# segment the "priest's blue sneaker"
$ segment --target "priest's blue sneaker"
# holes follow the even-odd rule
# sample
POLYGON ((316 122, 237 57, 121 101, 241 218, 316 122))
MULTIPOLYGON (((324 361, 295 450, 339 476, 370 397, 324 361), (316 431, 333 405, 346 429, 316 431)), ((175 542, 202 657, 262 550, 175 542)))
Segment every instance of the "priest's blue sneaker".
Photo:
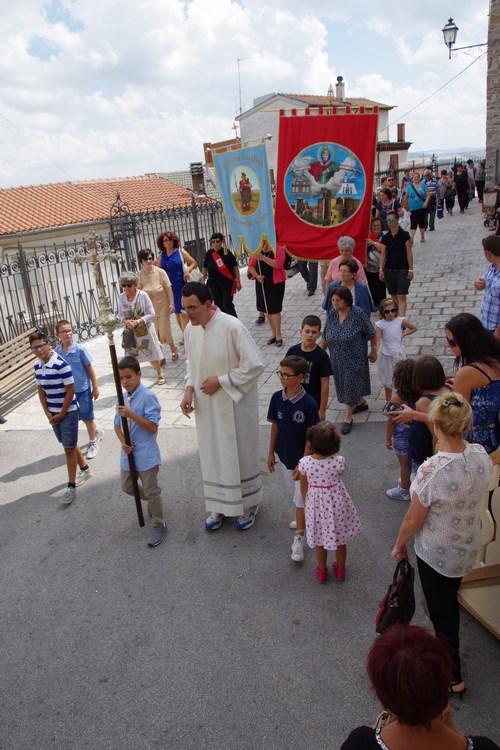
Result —
POLYGON ((224 517, 224 515, 220 513, 215 512, 211 512, 205 521, 205 528, 210 531, 219 529, 222 525, 224 517))
POLYGON ((245 530, 249 528, 253 525, 255 521, 255 517, 258 511, 259 505, 254 505, 256 506, 251 506, 246 509, 244 514, 237 519, 236 526, 237 530, 245 530))

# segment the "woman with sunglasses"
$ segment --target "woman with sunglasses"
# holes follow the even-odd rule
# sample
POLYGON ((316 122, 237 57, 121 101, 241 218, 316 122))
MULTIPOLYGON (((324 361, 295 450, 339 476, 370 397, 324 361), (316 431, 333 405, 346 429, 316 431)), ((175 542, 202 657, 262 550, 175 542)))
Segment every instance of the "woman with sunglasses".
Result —
POLYGON ((385 283, 389 295, 394 299, 398 306, 400 315, 404 317, 406 313, 407 297, 410 285, 414 278, 413 266, 412 243, 410 235, 399 226, 399 215, 394 211, 387 211, 387 223, 389 230, 382 237, 379 243, 371 242, 381 251, 379 278, 385 283))
POLYGON ((125 355, 134 357, 140 362, 148 361, 154 368, 157 374, 157 385, 165 385, 165 380, 161 367, 162 353, 153 322, 155 313, 152 303, 147 293, 138 289, 138 277, 135 273, 127 271, 121 274, 118 281, 123 290, 119 296, 118 305, 118 317, 126 329, 131 329, 134 334, 134 344, 124 341, 125 355))
POLYGON ((482 445, 467 443, 463 435, 472 423, 472 410, 463 395, 453 391, 436 397, 429 409, 429 423, 439 445, 439 451, 421 465, 410 488, 411 503, 400 528, 391 556, 398 562, 408 556, 406 545, 414 537, 418 571, 430 618, 437 636, 448 644, 453 663, 453 672, 449 687, 450 694, 462 697, 466 689, 462 676, 459 651, 459 634, 460 612, 457 596, 462 577, 476 565, 481 543, 481 501, 488 487, 493 464, 482 445))
POLYGON ((212 293, 214 304, 221 310, 227 314, 237 317, 236 311, 233 302, 234 293, 241 290, 239 267, 235 256, 224 244, 224 238, 221 232, 214 232, 211 237, 211 248, 207 252, 203 261, 202 280, 204 284, 208 276, 207 284, 212 293))
POLYGON ((174 311, 174 304, 171 284, 168 276, 165 271, 154 264, 154 256, 150 249, 142 249, 139 253, 138 257, 142 267, 139 276, 138 288, 146 292, 150 298, 155 312, 154 325, 160 344, 169 346, 173 362, 180 357, 173 341, 170 322, 170 316, 174 311))
MULTIPOLYGON (((181 294, 183 286, 190 280, 189 273, 197 267, 197 263, 189 254, 186 250, 180 248, 180 240, 176 233, 170 231, 166 231, 157 236, 156 243, 161 255, 154 263, 165 271, 169 279, 172 286, 175 316, 182 333, 188 321, 187 316, 183 314, 181 302, 181 294)), ((182 339, 179 345, 183 345, 182 339)))
POLYGON ((472 428, 466 434, 467 441, 481 444, 489 454, 500 446, 500 423, 499 419, 500 401, 500 343, 493 334, 485 329, 477 317, 469 313, 460 313, 447 322, 445 330, 448 347, 456 358, 457 372, 454 379, 447 382, 470 402, 473 414, 472 428))

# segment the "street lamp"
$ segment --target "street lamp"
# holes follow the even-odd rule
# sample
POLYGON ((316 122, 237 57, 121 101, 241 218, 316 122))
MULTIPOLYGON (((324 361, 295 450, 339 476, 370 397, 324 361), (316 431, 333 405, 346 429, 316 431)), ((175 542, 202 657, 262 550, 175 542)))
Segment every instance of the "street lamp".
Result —
MULTIPOLYGON (((454 22, 451 16, 442 30, 445 45, 448 47, 449 53, 449 59, 451 59, 451 54, 452 48, 455 43, 457 35, 459 28, 454 22)), ((469 49, 475 47, 487 46, 487 43, 483 43, 479 44, 476 44, 454 49, 454 51, 469 49)))

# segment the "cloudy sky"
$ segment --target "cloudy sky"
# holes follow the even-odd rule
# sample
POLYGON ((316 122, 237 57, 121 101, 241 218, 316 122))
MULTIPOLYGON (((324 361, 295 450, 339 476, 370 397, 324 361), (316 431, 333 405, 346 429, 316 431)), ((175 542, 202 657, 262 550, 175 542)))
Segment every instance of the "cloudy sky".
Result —
MULTIPOLYGON (((373 3, 366 0, 332 0, 328 3, 309 4, 301 0, 137 0, 133 3, 114 0, 16 0, 2 5, 0 72, 0 187, 90 178, 126 176, 188 168, 190 162, 203 160, 202 143, 233 137, 232 125, 240 107, 237 62, 240 58, 241 100, 243 110, 251 108, 254 97, 273 92, 325 94, 338 75, 344 75, 347 96, 362 96, 397 106, 389 120, 406 122, 406 136, 417 152, 485 146, 485 113, 486 62, 484 57, 460 74, 484 49, 456 53, 450 62, 440 31, 451 14, 460 29, 456 46, 486 42, 489 0, 464 0, 445 3, 428 0, 411 3, 373 3), (455 80, 417 109, 410 111, 458 74, 455 80)), ((395 123, 390 136, 397 137, 395 123)))

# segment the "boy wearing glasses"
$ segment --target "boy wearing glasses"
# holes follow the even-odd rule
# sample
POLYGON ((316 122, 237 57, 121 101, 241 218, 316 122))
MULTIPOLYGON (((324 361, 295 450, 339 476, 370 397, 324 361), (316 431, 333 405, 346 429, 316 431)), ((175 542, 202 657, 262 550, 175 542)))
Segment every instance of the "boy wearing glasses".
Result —
POLYGON ((60 499, 60 503, 68 505, 75 499, 76 487, 92 477, 92 473, 86 462, 78 445, 78 410, 75 397, 74 380, 70 365, 59 356, 56 352, 52 351, 46 335, 38 331, 30 335, 29 340, 32 350, 37 359, 34 365, 34 370, 40 402, 58 440, 64 446, 68 475, 68 483, 66 491, 60 499), (80 469, 77 476, 77 465, 80 469))
POLYGON ((306 446, 306 433, 308 428, 319 422, 318 407, 313 397, 305 392, 302 383, 308 371, 308 363, 302 356, 290 355, 281 360, 277 374, 281 381, 283 388, 272 395, 268 411, 267 418, 272 424, 267 465, 271 473, 275 471, 276 453, 282 464, 286 485, 292 495, 295 508, 295 520, 291 522, 290 527, 296 530, 291 550, 291 559, 296 562, 303 562, 304 555, 305 510, 300 488, 300 482, 296 470, 299 460, 303 457, 306 446))
POLYGON ((93 400, 98 399, 99 393, 96 376, 92 364, 92 359, 85 348, 73 340, 73 330, 70 322, 66 320, 60 320, 56 325, 55 333, 61 343, 55 347, 55 351, 70 365, 74 379, 75 396, 80 415, 80 419, 84 422, 88 432, 89 442, 86 459, 94 459, 98 454, 104 430, 98 427, 94 417, 93 400))

